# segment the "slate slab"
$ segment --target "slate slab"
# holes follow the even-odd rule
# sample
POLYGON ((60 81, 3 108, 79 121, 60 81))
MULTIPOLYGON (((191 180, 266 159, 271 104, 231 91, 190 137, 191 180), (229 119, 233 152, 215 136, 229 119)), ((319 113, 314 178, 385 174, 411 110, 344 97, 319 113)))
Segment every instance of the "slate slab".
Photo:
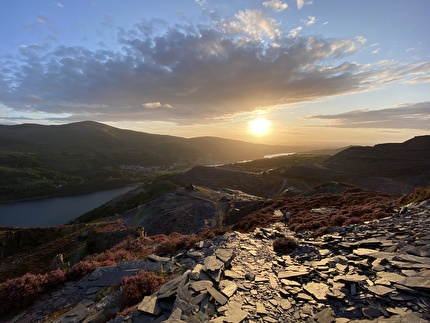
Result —
POLYGON ((120 281, 123 277, 132 276, 136 275, 138 271, 138 270, 134 269, 136 270, 115 270, 107 272, 104 273, 99 276, 97 280, 93 281, 91 284, 92 287, 106 287, 118 285, 120 281))

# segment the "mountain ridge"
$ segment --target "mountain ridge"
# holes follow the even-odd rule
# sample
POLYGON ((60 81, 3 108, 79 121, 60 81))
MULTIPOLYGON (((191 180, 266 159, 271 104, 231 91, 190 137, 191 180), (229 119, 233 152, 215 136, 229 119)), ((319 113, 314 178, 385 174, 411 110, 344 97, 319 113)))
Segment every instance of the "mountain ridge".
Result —
POLYGON ((9 125, 0 125, 0 175, 4 180, 0 186, 1 200, 6 201, 46 196, 75 194, 122 186, 147 181, 150 171, 168 171, 184 169, 198 164, 206 165, 236 162, 242 160, 261 158, 265 155, 289 151, 287 146, 258 144, 235 140, 215 137, 207 137, 185 138, 166 135, 153 134, 117 128, 92 121, 84 121, 70 124, 46 126, 35 124, 9 125), (25 182, 26 186, 21 185, 25 182))

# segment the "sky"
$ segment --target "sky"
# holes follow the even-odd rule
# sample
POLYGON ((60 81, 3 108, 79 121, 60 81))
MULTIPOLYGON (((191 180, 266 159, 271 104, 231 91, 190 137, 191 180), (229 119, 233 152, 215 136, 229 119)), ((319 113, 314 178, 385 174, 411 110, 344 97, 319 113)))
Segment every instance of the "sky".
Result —
POLYGON ((16 0, 0 2, 0 124, 12 125, 26 123, 53 125, 89 120, 105 123, 119 128, 185 137, 214 136, 270 144, 336 147, 342 145, 369 145, 386 142, 402 142, 418 135, 430 134, 430 1, 426 0, 269 0, 265 1, 243 0, 160 0, 156 1, 120 0, 16 0))

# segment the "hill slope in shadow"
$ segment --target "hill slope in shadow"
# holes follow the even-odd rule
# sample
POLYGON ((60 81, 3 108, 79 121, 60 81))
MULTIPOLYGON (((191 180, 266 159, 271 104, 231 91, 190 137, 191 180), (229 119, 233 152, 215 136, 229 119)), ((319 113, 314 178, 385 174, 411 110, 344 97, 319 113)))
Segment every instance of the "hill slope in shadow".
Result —
POLYGON ((0 175, 3 179, 0 189, 0 195, 3 201, 16 199, 80 193, 121 186, 126 184, 146 181, 148 172, 156 170, 165 171, 184 169, 197 165, 226 163, 249 159, 262 158, 265 154, 282 153, 290 149, 283 146, 256 144, 235 140, 211 137, 189 138, 152 134, 115 128, 101 123, 87 121, 56 126, 46 126, 34 124, 27 124, 10 126, 0 125, 0 175))

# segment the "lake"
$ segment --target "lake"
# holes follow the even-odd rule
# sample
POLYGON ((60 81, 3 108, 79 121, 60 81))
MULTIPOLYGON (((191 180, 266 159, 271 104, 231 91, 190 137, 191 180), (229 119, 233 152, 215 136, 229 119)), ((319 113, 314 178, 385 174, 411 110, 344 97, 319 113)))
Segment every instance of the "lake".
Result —
POLYGON ((137 187, 135 186, 127 186, 127 187, 105 190, 87 194, 48 198, 24 201, 0 204, 0 226, 33 227, 43 227, 61 225, 91 210, 104 204, 114 198, 137 187))

